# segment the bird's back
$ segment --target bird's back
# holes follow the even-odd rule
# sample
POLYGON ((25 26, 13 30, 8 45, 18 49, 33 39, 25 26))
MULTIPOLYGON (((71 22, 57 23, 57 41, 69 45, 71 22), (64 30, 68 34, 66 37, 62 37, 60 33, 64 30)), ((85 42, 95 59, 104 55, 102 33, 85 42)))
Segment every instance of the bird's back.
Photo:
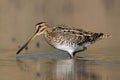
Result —
POLYGON ((64 25, 59 25, 57 26, 52 28, 52 30, 48 35, 47 33, 47 37, 48 43, 49 43, 54 46, 59 43, 59 44, 63 45, 62 44, 74 45, 75 47, 76 45, 83 46, 84 48, 84 43, 86 46, 87 42, 89 44, 91 44, 97 41, 98 40, 102 39, 104 37, 101 37, 105 34, 101 33, 96 33, 88 31, 86 31, 82 29, 73 27, 69 27, 64 25))

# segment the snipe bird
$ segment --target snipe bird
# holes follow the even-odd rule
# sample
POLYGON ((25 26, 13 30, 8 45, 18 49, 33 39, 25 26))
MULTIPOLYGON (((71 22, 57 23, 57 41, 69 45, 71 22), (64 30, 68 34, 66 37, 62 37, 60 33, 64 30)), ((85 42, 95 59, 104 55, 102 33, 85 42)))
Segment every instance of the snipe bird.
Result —
POLYGON ((109 35, 102 33, 98 33, 87 31, 84 30, 79 28, 71 27, 64 25, 58 25, 54 27, 52 27, 45 22, 39 22, 41 23, 36 24, 35 29, 36 29, 34 35, 19 49, 16 54, 18 54, 27 46, 29 42, 35 38, 37 36, 43 34, 45 39, 48 43, 49 44, 55 48, 65 51, 67 51, 69 53, 70 57, 70 58, 74 58, 75 54, 78 52, 79 52, 83 51, 87 49, 87 45, 88 46, 99 40, 101 40, 101 39, 109 37, 111 35, 109 35))

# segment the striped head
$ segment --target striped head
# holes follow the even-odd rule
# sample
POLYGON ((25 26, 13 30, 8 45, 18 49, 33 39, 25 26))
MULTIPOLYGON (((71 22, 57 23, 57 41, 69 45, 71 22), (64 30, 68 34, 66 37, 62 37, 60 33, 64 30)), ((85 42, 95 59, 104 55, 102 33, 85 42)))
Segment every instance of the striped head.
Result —
POLYGON ((36 24, 35 29, 36 35, 39 35, 44 33, 48 28, 48 26, 46 22, 41 22, 36 24))

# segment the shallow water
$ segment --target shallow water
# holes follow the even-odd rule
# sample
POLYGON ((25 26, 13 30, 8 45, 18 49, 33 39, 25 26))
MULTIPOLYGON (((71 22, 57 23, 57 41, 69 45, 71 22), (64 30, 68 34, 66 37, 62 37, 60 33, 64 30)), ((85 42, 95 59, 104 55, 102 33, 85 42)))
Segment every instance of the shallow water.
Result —
MULTIPOLYGON (((98 55, 97 53, 93 53, 83 52, 87 55, 81 55, 84 56, 80 58, 76 57, 76 59, 69 59, 69 57, 67 53, 65 52, 53 53, 49 52, 43 53, 34 53, 18 55, 17 56, 12 53, 15 51, 11 51, 5 52, 7 51, 2 51, 0 52, 4 55, 0 56, 0 80, 9 80, 7 79, 14 80, 116 80, 120 78, 119 73, 120 75, 120 68, 119 70, 120 65, 119 61, 109 60, 110 56, 106 57, 109 59, 102 58, 100 58, 101 56, 98 57, 92 55, 98 55), (88 55, 90 56, 85 56, 88 55), (7 56, 6 54, 7 52, 7 56)), ((79 56, 78 54, 77 56, 79 56)))

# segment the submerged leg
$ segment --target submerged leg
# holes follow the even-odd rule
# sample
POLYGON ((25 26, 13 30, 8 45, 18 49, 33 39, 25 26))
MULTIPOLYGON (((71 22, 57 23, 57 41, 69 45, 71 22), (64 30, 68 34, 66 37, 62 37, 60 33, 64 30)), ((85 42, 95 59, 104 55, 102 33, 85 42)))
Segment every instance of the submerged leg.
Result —
POLYGON ((70 55, 70 59, 73 59, 74 56, 70 55))
POLYGON ((73 59, 74 58, 73 54, 71 54, 67 53, 70 55, 70 59, 73 59))
POLYGON ((68 51, 68 56, 69 54, 71 60, 72 59, 74 58, 73 53, 69 53, 68 51))
POLYGON ((76 51, 73 53, 73 57, 74 57, 76 53, 85 51, 87 48, 88 47, 83 47, 83 49, 76 51))

